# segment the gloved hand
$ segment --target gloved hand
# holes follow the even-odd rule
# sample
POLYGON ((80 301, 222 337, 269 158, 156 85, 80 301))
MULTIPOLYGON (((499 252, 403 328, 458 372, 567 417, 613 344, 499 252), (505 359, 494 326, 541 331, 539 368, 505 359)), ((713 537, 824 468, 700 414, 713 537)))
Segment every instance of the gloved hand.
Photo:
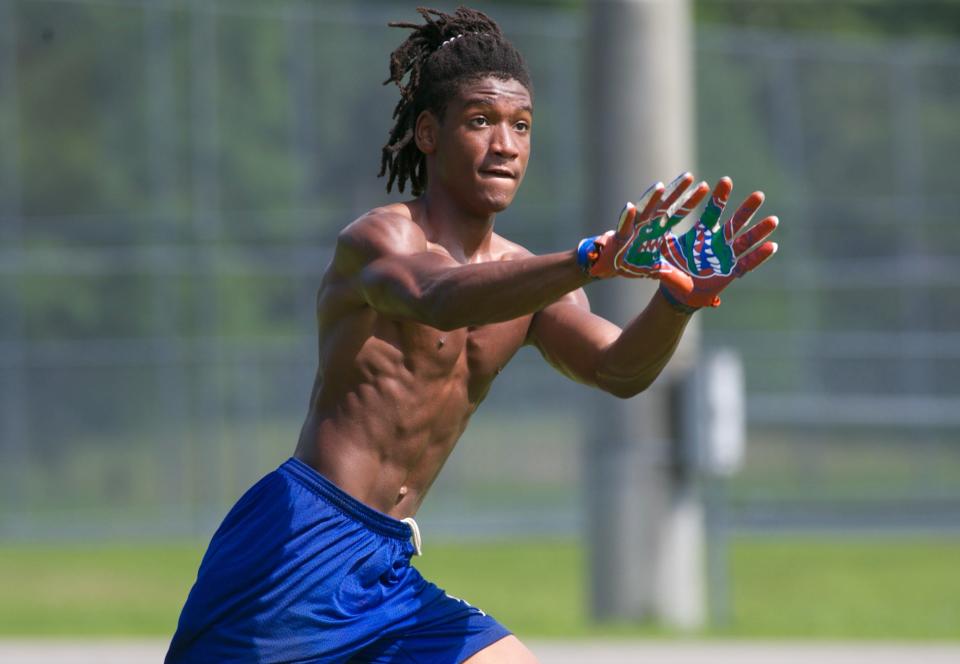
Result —
POLYGON ((763 192, 753 192, 739 207, 732 217, 721 226, 720 218, 733 187, 731 179, 724 176, 717 184, 711 198, 699 220, 691 229, 679 237, 669 232, 660 238, 661 260, 677 269, 673 271, 661 271, 661 289, 666 291, 667 299, 691 309, 706 306, 718 306, 720 302, 719 294, 733 280, 756 268, 776 252, 777 244, 766 240, 779 224, 777 217, 770 215, 743 232, 764 200, 763 192))
POLYGON ((595 278, 607 278, 615 276, 659 278, 666 272, 674 271, 674 267, 661 258, 661 240, 669 235, 670 229, 682 220, 706 195, 708 188, 703 182, 691 191, 687 191, 695 179, 690 173, 682 173, 666 187, 658 181, 646 191, 636 205, 628 202, 621 212, 616 230, 582 240, 578 247, 578 262, 587 274, 595 278))
POLYGON ((661 290, 674 307, 686 312, 705 306, 719 306, 719 293, 734 279, 757 267, 776 252, 777 244, 766 240, 779 223, 776 217, 770 216, 743 232, 764 199, 762 192, 754 192, 740 206, 732 217, 721 228, 719 219, 732 191, 732 181, 725 177, 719 181, 707 206, 697 223, 679 238, 670 231, 702 201, 710 188, 703 182, 687 192, 694 177, 685 172, 665 188, 659 182, 648 189, 637 206, 629 202, 621 213, 617 230, 583 240, 578 247, 578 259, 584 271, 596 278, 619 276, 652 278, 661 280, 661 290))

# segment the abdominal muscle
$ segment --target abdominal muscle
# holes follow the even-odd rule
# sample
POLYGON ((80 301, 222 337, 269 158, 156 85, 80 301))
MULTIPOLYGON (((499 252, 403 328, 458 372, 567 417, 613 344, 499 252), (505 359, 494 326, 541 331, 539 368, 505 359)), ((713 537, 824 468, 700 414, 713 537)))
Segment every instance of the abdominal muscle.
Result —
POLYGON ((524 321, 504 324, 503 331, 480 328, 476 332, 465 329, 444 332, 418 324, 366 320, 367 325, 337 325, 321 342, 321 367, 316 380, 310 408, 295 455, 353 497, 371 507, 399 519, 414 515, 496 375, 478 355, 512 355, 523 339, 517 324, 525 326, 524 321), (487 344, 483 354, 470 337, 479 333, 500 343, 487 344), (365 328, 367 337, 356 347, 358 328, 365 328))
MULTIPOLYGON (((452 390, 423 388, 405 398, 398 398, 381 385, 363 384, 345 394, 333 409, 321 407, 311 410, 304 425, 296 455, 350 495, 371 507, 399 519, 414 515, 465 427, 472 409, 455 396, 442 394, 452 390), (423 399, 424 393, 429 393, 433 398, 423 399)), ((390 383, 389 378, 377 383, 390 383)))

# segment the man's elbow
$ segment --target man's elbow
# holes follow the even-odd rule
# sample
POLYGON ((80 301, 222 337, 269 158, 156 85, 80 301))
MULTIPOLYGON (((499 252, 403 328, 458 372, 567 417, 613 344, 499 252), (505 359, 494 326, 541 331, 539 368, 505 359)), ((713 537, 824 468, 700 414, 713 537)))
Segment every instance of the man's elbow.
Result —
POLYGON ((598 382, 598 387, 604 391, 620 399, 629 399, 639 394, 649 388, 656 378, 639 377, 627 379, 606 377, 606 378, 598 382))
POLYGON ((441 300, 428 289, 424 289, 405 273, 389 265, 374 263, 366 268, 361 275, 361 284, 366 301, 372 308, 381 313, 415 321, 444 331, 448 331, 459 327, 441 300))
POLYGON ((466 326, 472 322, 465 320, 464 314, 459 308, 452 295, 432 289, 427 289, 410 304, 417 310, 417 317, 420 322, 442 331, 452 331, 466 326))
POLYGON ((449 332, 466 326, 463 322, 441 311, 435 311, 431 313, 424 313, 421 321, 433 328, 445 332, 449 332))

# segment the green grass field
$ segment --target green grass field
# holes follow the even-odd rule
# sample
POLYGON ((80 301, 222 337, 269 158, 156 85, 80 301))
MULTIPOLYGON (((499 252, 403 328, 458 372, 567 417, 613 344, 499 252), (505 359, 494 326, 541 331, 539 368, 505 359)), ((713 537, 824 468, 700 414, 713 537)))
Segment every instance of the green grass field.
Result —
MULTIPOLYGON (((737 538, 731 544, 732 621, 728 627, 707 631, 710 636, 781 638, 902 639, 960 639, 960 538, 835 538, 792 537, 788 538, 737 538)), ((0 631, 1 635, 170 635, 204 547, 190 543, 165 546, 7 546, 0 549, 0 631)), ((427 543, 424 557, 416 562, 425 575, 453 593, 488 611, 524 637, 623 635, 664 636, 669 633, 654 626, 617 625, 600 627, 589 624, 585 608, 584 554, 577 542, 536 540, 464 544, 427 543)))

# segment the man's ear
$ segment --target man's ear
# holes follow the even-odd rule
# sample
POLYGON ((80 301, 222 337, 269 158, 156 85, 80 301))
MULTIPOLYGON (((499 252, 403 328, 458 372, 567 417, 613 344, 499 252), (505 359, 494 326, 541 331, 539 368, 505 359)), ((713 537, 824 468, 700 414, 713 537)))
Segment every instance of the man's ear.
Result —
POLYGON ((420 151, 425 154, 432 154, 436 149, 437 136, 439 127, 439 120, 429 109, 421 112, 416 121, 414 137, 417 146, 420 151))

